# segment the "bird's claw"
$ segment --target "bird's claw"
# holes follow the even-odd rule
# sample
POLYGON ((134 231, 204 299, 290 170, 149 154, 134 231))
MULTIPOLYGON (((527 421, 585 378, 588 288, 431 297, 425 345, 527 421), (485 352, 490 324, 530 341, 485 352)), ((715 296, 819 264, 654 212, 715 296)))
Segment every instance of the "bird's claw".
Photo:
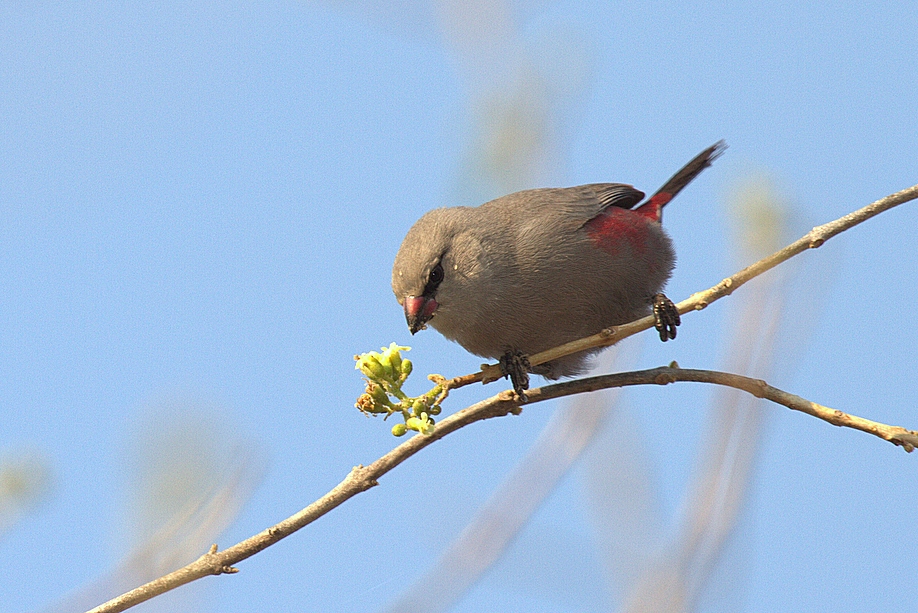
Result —
POLYGON ((531 367, 527 356, 519 351, 509 351, 501 357, 499 361, 501 370, 505 377, 509 377, 514 390, 519 397, 521 402, 524 403, 528 400, 525 393, 529 386, 529 374, 531 367))
POLYGON ((653 306, 653 314, 655 322, 654 326, 659 333, 661 341, 665 342, 668 340, 676 338, 677 328, 681 323, 681 319, 678 311, 674 303, 662 293, 658 293, 653 296, 652 302, 653 306))

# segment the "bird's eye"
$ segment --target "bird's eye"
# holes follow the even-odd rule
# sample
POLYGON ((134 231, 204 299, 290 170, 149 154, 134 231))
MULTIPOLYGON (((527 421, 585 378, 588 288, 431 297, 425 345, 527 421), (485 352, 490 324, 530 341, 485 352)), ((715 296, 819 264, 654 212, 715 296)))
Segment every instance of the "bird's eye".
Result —
POLYGON ((436 288, 442 281, 444 277, 444 271, 442 265, 439 263, 430 271, 428 279, 428 286, 432 288, 436 288))

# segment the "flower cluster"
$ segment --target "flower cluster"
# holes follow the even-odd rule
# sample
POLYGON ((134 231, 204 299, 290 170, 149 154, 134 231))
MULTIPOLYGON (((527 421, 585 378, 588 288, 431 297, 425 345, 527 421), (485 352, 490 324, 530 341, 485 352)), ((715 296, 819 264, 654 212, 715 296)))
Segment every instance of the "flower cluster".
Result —
POLYGON ((392 427, 392 434, 400 437, 410 430, 425 434, 432 434, 435 423, 433 417, 441 412, 440 404, 448 393, 445 384, 445 379, 438 375, 432 375, 428 378, 436 384, 429 392, 417 397, 409 397, 400 389, 413 369, 411 361, 402 357, 401 352, 411 349, 391 343, 388 348, 383 347, 381 353, 373 351, 356 356, 356 369, 361 371, 366 378, 366 390, 358 399, 355 406, 366 415, 384 414, 386 419, 394 413, 400 413, 405 421, 392 427))

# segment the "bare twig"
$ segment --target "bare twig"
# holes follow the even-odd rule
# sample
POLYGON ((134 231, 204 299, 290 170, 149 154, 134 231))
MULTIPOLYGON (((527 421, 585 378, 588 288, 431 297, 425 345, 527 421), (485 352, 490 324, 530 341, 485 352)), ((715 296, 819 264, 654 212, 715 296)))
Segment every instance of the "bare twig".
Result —
MULTIPOLYGON (((703 309, 713 302, 731 294, 745 283, 804 251, 822 246, 826 241, 840 233, 889 209, 914 199, 918 198, 918 184, 883 198, 831 222, 815 227, 802 237, 789 245, 749 266, 707 290, 696 293, 676 305, 680 314, 703 309)), ((625 338, 653 327, 654 317, 648 316, 630 323, 607 328, 594 335, 573 341, 528 357, 530 364, 536 366, 581 351, 613 345, 625 338)), ((487 383, 503 377, 498 364, 483 364, 480 372, 453 378, 449 382, 450 390, 480 381, 487 383)))

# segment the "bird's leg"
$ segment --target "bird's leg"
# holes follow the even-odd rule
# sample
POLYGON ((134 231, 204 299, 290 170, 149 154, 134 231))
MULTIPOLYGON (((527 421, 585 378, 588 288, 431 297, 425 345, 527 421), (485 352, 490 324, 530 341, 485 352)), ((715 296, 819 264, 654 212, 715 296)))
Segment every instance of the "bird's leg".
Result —
POLYGON ((660 335, 661 341, 665 342, 668 340, 676 338, 677 328, 681 323, 681 319, 678 311, 674 303, 662 293, 657 293, 652 297, 653 313, 655 321, 654 325, 660 335))
POLYGON ((507 351, 501 358, 499 363, 502 371, 505 377, 509 377, 515 392, 524 404, 527 400, 525 393, 529 386, 529 380, 530 364, 527 356, 519 351, 507 351))

